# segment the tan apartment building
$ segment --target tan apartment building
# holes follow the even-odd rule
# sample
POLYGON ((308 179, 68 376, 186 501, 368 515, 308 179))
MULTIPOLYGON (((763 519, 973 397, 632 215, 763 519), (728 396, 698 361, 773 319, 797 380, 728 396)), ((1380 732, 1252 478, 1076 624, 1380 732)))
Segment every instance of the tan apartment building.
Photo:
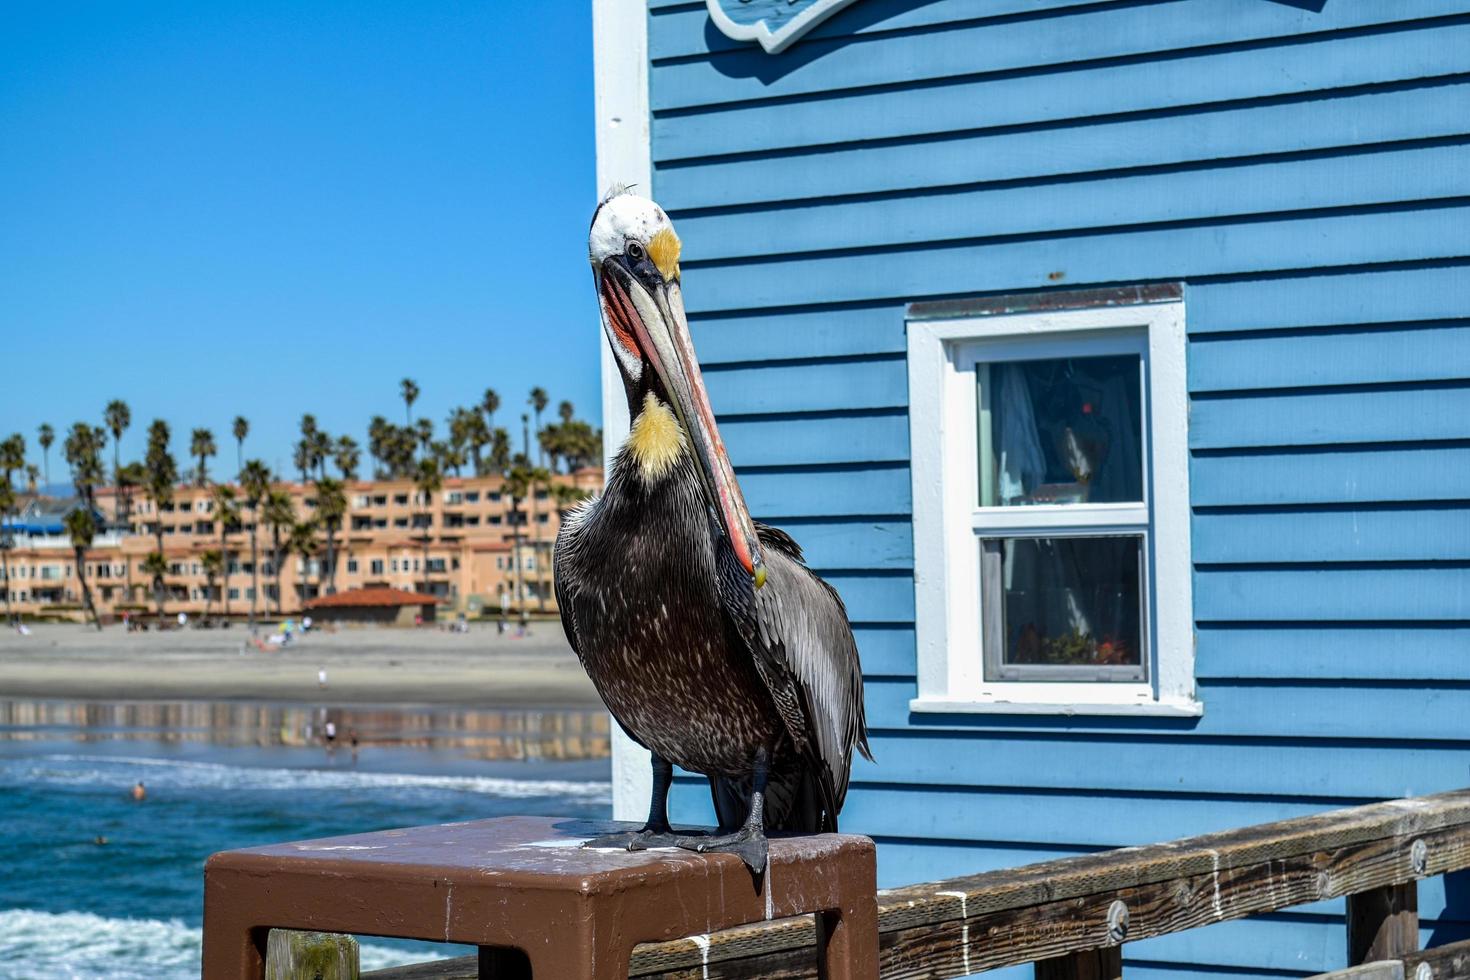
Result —
MULTIPOLYGON (((359 481, 346 485, 347 511, 335 536, 335 590, 388 587, 433 594, 444 601, 439 613, 495 614, 501 609, 555 610, 550 552, 561 520, 556 497, 543 487, 514 507, 501 477, 446 477, 442 490, 423 501, 411 480, 359 481)), ((261 522, 257 530, 257 563, 251 561, 250 532, 257 519, 239 500, 240 518, 221 534, 211 487, 179 486, 171 503, 159 508, 135 490, 125 522, 114 521, 118 501, 112 488, 99 489, 96 502, 108 525, 85 555, 86 574, 103 617, 155 610, 151 579, 142 569, 147 555, 156 550, 155 523, 162 528, 167 613, 247 614, 254 599, 260 615, 300 615, 304 602, 327 593, 331 579, 324 530, 318 527, 311 554, 285 553, 276 569, 273 529, 261 522), (210 586, 202 557, 209 550, 227 551, 227 567, 210 586)), ((32 498, 3 530, 8 580, 0 569, 0 586, 8 591, 12 609, 27 615, 75 615, 82 600, 71 546, 61 522, 74 502, 32 498)), ((317 507, 314 484, 278 484, 292 498, 298 522, 311 520, 317 507)), ((601 490, 602 470, 590 468, 552 478, 590 494, 601 490)))

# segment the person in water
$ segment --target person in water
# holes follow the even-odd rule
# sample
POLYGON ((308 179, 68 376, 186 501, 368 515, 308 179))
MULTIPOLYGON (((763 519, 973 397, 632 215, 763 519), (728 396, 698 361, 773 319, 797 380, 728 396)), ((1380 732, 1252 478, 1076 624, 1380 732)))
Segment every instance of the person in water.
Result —
POLYGON ((145 800, 147 795, 145 786, 143 781, 139 780, 132 789, 131 794, 133 800, 141 802, 145 800))

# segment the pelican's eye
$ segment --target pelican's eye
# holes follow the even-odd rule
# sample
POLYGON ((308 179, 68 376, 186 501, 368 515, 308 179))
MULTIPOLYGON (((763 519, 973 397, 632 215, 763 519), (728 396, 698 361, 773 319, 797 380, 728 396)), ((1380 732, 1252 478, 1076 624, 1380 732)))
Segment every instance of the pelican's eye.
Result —
POLYGON ((630 241, 627 246, 626 251, 627 256, 634 262, 639 262, 643 260, 646 254, 643 246, 638 241, 630 241))

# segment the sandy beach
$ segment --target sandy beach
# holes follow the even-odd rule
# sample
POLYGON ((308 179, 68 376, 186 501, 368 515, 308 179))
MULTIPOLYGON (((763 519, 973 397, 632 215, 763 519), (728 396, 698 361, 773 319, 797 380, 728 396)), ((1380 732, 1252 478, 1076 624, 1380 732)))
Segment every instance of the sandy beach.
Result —
POLYGON ((469 707, 591 707, 601 703, 556 622, 535 623, 530 637, 500 636, 493 626, 473 628, 463 635, 435 629, 343 629, 334 633, 311 633, 282 651, 260 652, 250 645, 246 628, 129 633, 113 627, 102 632, 72 624, 33 625, 29 637, 7 629, 0 633, 0 697, 118 700, 232 700, 270 702, 320 702, 324 696, 340 704, 451 705, 469 707), (318 682, 318 671, 326 670, 326 690, 318 682))

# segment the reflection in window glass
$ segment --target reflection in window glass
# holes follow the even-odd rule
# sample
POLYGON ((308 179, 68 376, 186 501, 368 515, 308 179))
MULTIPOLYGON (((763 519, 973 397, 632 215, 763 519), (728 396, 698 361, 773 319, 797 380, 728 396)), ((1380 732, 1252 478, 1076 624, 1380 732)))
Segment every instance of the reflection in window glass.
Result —
POLYGON ((1135 355, 994 363, 979 365, 980 506, 1130 502, 1142 502, 1141 358, 1135 355))
POLYGON ((982 622, 986 624, 985 646, 991 679, 1055 676, 1054 680, 1079 679, 1077 670, 1057 671, 1057 667, 1083 668, 1088 677, 1142 680, 1144 663, 1140 535, 1107 537, 1007 538, 982 540, 982 622))

